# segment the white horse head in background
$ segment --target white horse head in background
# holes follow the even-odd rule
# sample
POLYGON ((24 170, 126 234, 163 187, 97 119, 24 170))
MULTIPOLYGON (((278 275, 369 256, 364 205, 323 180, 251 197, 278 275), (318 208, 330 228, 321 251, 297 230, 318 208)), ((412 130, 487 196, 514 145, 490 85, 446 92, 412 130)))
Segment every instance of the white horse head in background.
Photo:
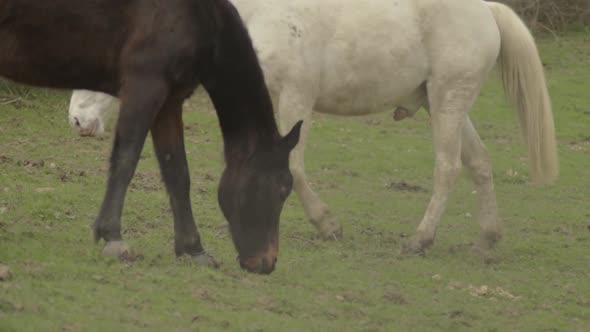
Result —
MULTIPOLYGON (((438 225, 462 165, 469 171, 478 194, 481 235, 478 247, 487 253, 501 236, 489 155, 468 115, 488 74, 496 63, 501 64, 502 78, 507 96, 517 112, 523 134, 528 145, 531 178, 536 182, 550 182, 558 176, 558 162, 553 117, 542 65, 533 37, 518 16, 508 6, 476 0, 437 1, 427 0, 374 0, 364 3, 353 0, 293 0, 289 1, 233 0, 248 28, 259 57, 281 127, 284 131, 300 120, 304 120, 299 143, 291 153, 290 166, 294 181, 294 188, 309 220, 325 239, 340 235, 341 228, 328 207, 311 188, 306 180, 304 165, 304 150, 311 123, 311 112, 317 112, 341 115, 360 115, 396 109, 395 120, 413 115, 421 106, 430 113, 435 153, 434 181, 432 198, 414 237, 402 246, 405 253, 421 253, 433 243, 438 225)), ((82 132, 91 134, 103 130, 104 116, 118 104, 114 97, 75 92, 70 107, 70 120, 82 132)))
POLYGON ((120 105, 120 101, 116 98, 104 93, 86 90, 75 90, 70 100, 69 109, 69 122, 71 127, 79 132, 80 136, 100 136, 104 134, 105 130, 105 124, 110 116, 118 112, 120 105))

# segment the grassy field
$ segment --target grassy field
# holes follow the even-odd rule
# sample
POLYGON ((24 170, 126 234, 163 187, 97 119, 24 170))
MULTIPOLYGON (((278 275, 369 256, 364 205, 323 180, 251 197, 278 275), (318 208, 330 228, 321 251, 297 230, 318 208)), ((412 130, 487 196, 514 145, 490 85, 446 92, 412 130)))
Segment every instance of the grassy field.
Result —
POLYGON ((103 195, 111 139, 80 139, 69 128, 66 119, 68 92, 24 89, 0 82, 0 264, 9 269, 11 276, 0 282, 0 331, 191 331, 195 330, 288 331, 590 331, 590 32, 578 32, 559 39, 540 39, 539 44, 548 75, 557 128, 562 174, 555 186, 539 188, 528 185, 525 153, 514 113, 507 106, 498 80, 491 78, 471 115, 492 156, 496 188, 505 235, 497 251, 500 262, 486 266, 469 249, 479 232, 471 183, 464 177, 460 180, 439 229, 437 241, 426 257, 401 257, 398 250, 403 239, 413 233, 425 209, 431 189, 433 159, 430 130, 425 112, 401 122, 393 122, 391 112, 369 117, 343 118, 317 115, 307 150, 307 168, 310 181, 344 225, 345 238, 337 242, 320 242, 295 196, 291 196, 282 216, 281 249, 277 271, 269 276, 251 275, 239 270, 228 234, 219 226, 223 221, 216 202, 216 187, 221 171, 221 143, 215 115, 202 93, 192 99, 186 117, 187 148, 193 183, 192 194, 195 213, 206 248, 224 264, 219 270, 200 268, 173 256, 172 220, 150 142, 145 146, 138 170, 128 194, 123 218, 124 236, 141 255, 139 260, 123 263, 99 256, 101 247, 92 243, 90 229, 103 195))

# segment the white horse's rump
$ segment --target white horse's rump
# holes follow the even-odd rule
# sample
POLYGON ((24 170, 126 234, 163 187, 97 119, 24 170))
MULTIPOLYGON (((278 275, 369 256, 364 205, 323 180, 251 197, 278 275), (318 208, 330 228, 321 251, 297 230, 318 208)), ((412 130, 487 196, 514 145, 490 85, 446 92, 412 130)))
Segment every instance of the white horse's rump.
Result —
POLYGON ((435 156, 433 195, 415 237, 404 246, 404 252, 420 253, 432 243, 449 195, 463 163, 472 176, 479 196, 479 219, 482 230, 480 248, 489 250, 500 237, 491 167, 486 150, 467 115, 490 69, 500 60, 507 95, 518 111, 522 129, 528 144, 532 178, 536 182, 549 182, 557 177, 558 166, 552 113, 540 59, 532 36, 514 12, 504 5, 476 0, 372 0, 361 4, 354 0, 233 0, 249 29, 260 59, 282 129, 286 130, 299 120, 304 120, 300 143, 291 154, 291 168, 295 183, 294 188, 301 200, 307 216, 325 238, 339 235, 340 228, 328 208, 307 184, 304 169, 304 148, 311 122, 312 111, 343 115, 367 114, 397 108, 396 119, 411 115, 424 106, 431 115, 435 156))

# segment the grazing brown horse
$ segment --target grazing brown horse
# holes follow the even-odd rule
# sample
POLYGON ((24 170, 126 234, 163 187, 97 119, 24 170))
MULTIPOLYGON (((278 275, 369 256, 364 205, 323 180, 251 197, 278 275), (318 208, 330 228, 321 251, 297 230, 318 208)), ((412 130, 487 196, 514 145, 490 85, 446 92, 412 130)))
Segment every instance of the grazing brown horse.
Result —
POLYGON ((284 138, 279 134, 273 114, 272 104, 252 43, 237 11, 227 0, 97 0, 89 1, 67 0, 0 0, 0 75, 25 84, 57 88, 95 90, 118 96, 122 104, 113 145, 107 187, 103 202, 93 228, 96 241, 105 240, 104 254, 125 255, 129 250, 121 235, 121 217, 126 191, 136 168, 147 133, 151 133, 163 180, 168 191, 174 222, 176 256, 190 254, 199 264, 216 265, 215 261, 205 252, 194 220, 190 202, 190 182, 183 137, 182 103, 200 83, 205 87, 216 109, 223 135, 226 166, 219 184, 218 199, 223 213, 228 221, 241 266, 251 272, 268 273, 273 271, 277 257, 279 219, 283 204, 292 189, 292 178, 288 165, 289 154, 299 140, 300 122, 284 138))

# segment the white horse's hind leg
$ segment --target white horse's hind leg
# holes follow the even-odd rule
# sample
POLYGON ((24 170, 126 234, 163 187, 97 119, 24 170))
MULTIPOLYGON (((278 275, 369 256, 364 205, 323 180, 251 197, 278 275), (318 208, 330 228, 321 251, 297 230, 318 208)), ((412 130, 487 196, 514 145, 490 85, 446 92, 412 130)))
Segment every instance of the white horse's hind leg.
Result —
POLYGON ((496 243, 501 237, 501 231, 498 223, 497 206, 496 197, 493 184, 492 169, 487 151, 468 116, 467 115, 462 134, 462 152, 461 157, 464 165, 467 169, 475 185, 478 197, 478 218, 481 229, 481 238, 475 249, 487 256, 490 250, 493 249, 496 243))
POLYGON ((455 183, 461 169, 461 138, 466 115, 472 106, 480 88, 480 82, 476 79, 465 79, 460 81, 449 82, 443 81, 429 81, 427 88, 429 100, 435 157, 434 180, 433 193, 430 202, 423 218, 417 229, 416 235, 402 246, 402 252, 408 254, 422 254, 434 241, 436 230, 446 206, 449 194, 455 183))
POLYGON ((286 88, 280 94, 278 103, 275 100, 275 104, 278 104, 278 115, 281 130, 287 130, 293 126, 298 120, 303 120, 303 124, 301 129, 299 142, 295 148, 291 151, 290 158, 290 168, 294 181, 294 190, 297 194, 302 204, 307 217, 312 224, 316 227, 321 237, 328 240, 340 238, 342 234, 342 230, 340 225, 331 213, 329 208, 311 188, 306 179, 304 163, 304 154, 305 146, 311 126, 312 108, 314 103, 313 99, 294 88, 286 88))

